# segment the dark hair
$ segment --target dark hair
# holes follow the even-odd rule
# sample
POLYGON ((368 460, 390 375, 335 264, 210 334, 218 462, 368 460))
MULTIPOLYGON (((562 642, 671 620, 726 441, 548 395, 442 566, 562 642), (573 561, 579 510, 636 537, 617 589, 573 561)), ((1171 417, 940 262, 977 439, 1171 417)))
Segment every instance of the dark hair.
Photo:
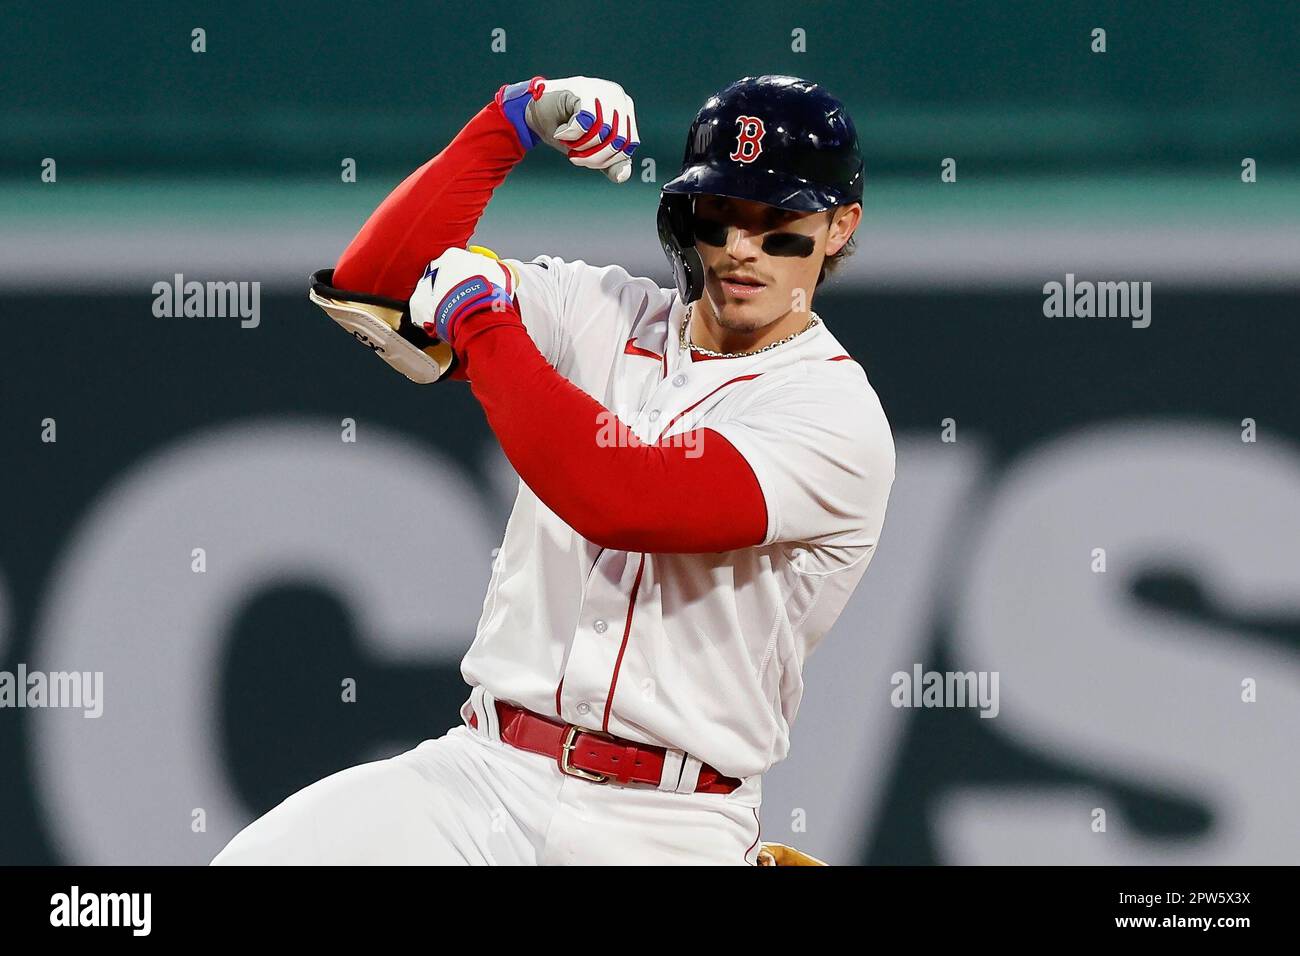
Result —
MULTIPOLYGON (((851 235, 838 252, 825 258, 817 282, 817 286, 821 285, 823 281, 840 267, 844 260, 854 253, 855 245, 855 235, 851 235)), ((833 207, 828 210, 829 218, 833 222, 837 207, 833 207)))

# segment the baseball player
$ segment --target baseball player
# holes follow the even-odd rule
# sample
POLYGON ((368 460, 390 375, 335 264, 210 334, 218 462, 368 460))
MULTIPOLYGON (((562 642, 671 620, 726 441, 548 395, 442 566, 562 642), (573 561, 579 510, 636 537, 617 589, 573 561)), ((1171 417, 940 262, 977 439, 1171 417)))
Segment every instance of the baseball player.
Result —
MULTIPOLYGON (((545 143, 618 184, 630 179, 638 135, 633 101, 616 83, 592 78, 543 79, 503 86, 443 151, 405 180, 376 210, 336 265, 314 276, 311 298, 380 357, 416 382, 466 380, 521 481, 462 674, 471 688, 455 728, 400 755, 338 772, 292 795, 238 834, 213 863, 736 864, 791 862, 798 854, 760 840, 761 775, 785 756, 802 693, 803 661, 835 622, 875 552, 895 471, 890 427, 865 374, 811 307, 814 291, 842 255, 861 217, 863 166, 852 122, 843 105, 816 84, 786 76, 745 77, 708 99, 689 130, 682 172, 662 188, 657 227, 676 282, 671 290, 622 269, 542 255, 525 262, 465 248, 494 190, 535 145, 545 143)), ((439 569, 392 569, 418 583, 439 569)))

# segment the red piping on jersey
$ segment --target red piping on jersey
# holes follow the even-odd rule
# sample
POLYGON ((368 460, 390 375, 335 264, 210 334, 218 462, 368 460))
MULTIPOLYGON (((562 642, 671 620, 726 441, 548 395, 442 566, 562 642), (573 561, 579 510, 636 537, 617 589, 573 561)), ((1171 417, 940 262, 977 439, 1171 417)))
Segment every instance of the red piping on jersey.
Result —
MULTIPOLYGON (((556 690, 556 715, 562 717, 561 710, 561 698, 564 676, 563 672, 556 690)), ((586 582, 589 583, 592 575, 604 553, 607 549, 602 547, 597 554, 587 575, 586 582)), ((562 668, 567 665, 567 654, 566 659, 562 668)), ((584 583, 584 592, 586 587, 584 583)))
POLYGON ((641 356, 651 358, 658 361, 663 359, 663 355, 635 345, 635 336, 628 339, 624 350, 624 354, 641 356))
POLYGON ((760 372, 737 377, 730 380, 722 384, 672 418, 664 428, 662 432, 667 432, 678 420, 701 404, 722 389, 730 385, 740 382, 754 379, 765 373, 760 372))
POLYGON ((827 359, 827 361, 841 361, 845 360, 854 361, 854 359, 849 355, 845 354, 832 357, 827 359))
POLYGON ((642 553, 640 557, 640 561, 629 600, 624 633, 610 682, 607 695, 602 722, 602 731, 608 733, 609 717, 621 665, 628 642, 630 634, 636 601, 644 569, 646 555, 642 553))
POLYGON ((761 821, 759 817, 759 813, 757 808, 753 808, 756 821, 757 829, 755 841, 751 845, 741 859, 747 859, 749 852, 753 850, 759 843, 761 836, 761 821))

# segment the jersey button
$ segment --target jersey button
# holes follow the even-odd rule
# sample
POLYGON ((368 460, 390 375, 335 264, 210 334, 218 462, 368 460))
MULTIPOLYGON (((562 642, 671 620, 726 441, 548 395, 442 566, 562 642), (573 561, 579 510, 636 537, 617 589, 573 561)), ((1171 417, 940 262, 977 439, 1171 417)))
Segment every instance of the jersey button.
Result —
POLYGON ((591 709, 590 705, 584 701, 578 704, 576 708, 578 713, 585 716, 590 713, 591 709))
POLYGON ((659 418, 660 414, 660 409, 652 409, 649 414, 648 417, 651 422, 655 421, 659 418))
POLYGON ((606 632, 608 626, 606 621, 599 619, 594 622, 593 627, 597 633, 602 634, 606 632))
POLYGON ((683 386, 686 382, 686 376, 682 374, 677 374, 672 380, 672 384, 677 387, 683 386))

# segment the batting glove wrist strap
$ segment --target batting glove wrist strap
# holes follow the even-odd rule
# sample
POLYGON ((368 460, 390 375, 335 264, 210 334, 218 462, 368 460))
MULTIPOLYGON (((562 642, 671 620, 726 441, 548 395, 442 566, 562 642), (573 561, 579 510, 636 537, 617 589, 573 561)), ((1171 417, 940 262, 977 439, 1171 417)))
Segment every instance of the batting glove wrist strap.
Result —
POLYGON ((545 87, 544 77, 536 76, 530 80, 502 86, 496 95, 495 100, 511 123, 524 149, 530 151, 540 140, 537 134, 528 124, 526 118, 527 107, 543 94, 545 87))

